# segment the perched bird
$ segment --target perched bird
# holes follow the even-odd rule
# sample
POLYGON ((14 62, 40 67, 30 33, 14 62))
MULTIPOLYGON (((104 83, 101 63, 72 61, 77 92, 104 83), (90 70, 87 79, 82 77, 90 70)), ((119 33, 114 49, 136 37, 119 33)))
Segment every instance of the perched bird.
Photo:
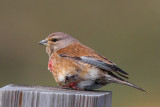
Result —
POLYGON ((57 32, 50 34, 47 38, 39 42, 42 45, 46 45, 46 52, 48 53, 49 57, 48 68, 53 75, 53 76, 60 87, 67 87, 78 90, 91 90, 99 88, 103 86, 105 86, 110 83, 114 83, 131 86, 142 91, 147 92, 146 91, 139 87, 125 80, 126 79, 128 79, 127 75, 128 75, 126 72, 121 69, 114 63, 102 56, 97 53, 92 49, 86 46, 81 43, 76 39, 65 33, 61 32, 57 32))

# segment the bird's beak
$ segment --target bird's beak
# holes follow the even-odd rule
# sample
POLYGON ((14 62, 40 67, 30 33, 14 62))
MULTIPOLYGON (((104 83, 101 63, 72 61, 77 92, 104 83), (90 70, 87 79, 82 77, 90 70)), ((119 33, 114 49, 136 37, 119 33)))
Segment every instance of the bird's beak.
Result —
POLYGON ((45 38, 44 40, 42 40, 39 42, 38 43, 42 45, 47 45, 47 41, 48 42, 45 38))

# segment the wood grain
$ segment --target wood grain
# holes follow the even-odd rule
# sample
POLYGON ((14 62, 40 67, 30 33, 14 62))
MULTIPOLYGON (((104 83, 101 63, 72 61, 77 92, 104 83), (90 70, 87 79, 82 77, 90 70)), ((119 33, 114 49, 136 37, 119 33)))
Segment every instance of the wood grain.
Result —
POLYGON ((4 87, 0 88, 0 107, 111 107, 112 92, 102 91, 81 91, 66 89, 57 88, 53 87, 32 86, 29 86, 15 85, 11 84, 4 87))

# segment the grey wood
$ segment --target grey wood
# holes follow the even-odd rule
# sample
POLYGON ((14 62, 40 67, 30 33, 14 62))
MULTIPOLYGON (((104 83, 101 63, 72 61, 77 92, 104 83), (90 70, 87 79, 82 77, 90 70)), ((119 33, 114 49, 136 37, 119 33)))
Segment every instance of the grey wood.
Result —
POLYGON ((112 93, 107 91, 81 91, 66 89, 57 88, 53 87, 32 86, 29 86, 15 85, 11 84, 4 87, 0 88, 0 107, 111 107, 112 97, 112 93))

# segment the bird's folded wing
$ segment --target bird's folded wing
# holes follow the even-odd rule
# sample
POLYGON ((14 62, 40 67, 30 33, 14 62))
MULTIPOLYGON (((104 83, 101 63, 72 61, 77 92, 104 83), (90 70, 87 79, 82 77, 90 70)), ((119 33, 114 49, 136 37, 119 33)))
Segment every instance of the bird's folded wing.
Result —
POLYGON ((92 56, 88 56, 74 57, 67 56, 66 54, 60 54, 61 57, 66 57, 72 60, 79 61, 83 62, 84 63, 90 64, 96 66, 96 67, 104 70, 109 71, 113 73, 115 73, 123 77, 127 78, 129 77, 124 76, 129 74, 127 73, 118 67, 114 64, 109 64, 103 61, 97 59, 92 56))

